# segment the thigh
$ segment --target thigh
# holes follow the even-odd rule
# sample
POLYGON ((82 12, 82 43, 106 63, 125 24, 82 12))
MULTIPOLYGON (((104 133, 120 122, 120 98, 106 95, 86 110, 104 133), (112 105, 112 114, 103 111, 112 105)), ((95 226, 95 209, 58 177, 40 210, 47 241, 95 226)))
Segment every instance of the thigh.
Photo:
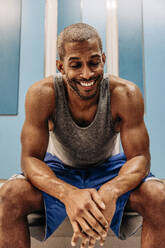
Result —
POLYGON ((149 207, 155 207, 164 200, 165 196, 165 184, 163 181, 159 180, 149 180, 145 182, 144 182, 131 193, 130 197, 126 206, 126 210, 129 211, 133 211, 137 212, 143 216, 147 214, 147 212, 149 209, 149 207))
POLYGON ((35 211, 39 211, 43 210, 44 207, 43 200, 41 192, 34 187, 30 182, 25 179, 12 179, 14 180, 9 180, 4 183, 1 187, 0 190, 0 201, 5 204, 6 207, 12 208, 12 207, 16 209, 19 208, 26 214, 28 214, 35 211))

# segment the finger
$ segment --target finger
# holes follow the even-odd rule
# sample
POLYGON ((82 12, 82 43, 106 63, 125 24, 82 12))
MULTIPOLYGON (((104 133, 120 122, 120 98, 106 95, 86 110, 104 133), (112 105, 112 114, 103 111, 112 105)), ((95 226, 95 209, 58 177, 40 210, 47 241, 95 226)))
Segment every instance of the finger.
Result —
POLYGON ((85 219, 90 226, 91 226, 93 230, 95 230, 98 235, 104 238, 105 237, 107 232, 106 231, 102 225, 97 220, 92 214, 96 214, 94 213, 86 212, 85 215, 85 219))
POLYGON ((109 228, 109 225, 107 221, 102 212, 98 209, 97 205, 93 202, 90 202, 90 209, 89 207, 90 212, 101 225, 105 230, 109 228))
POLYGON ((97 191, 96 189, 91 189, 90 191, 92 195, 92 198, 95 202, 101 209, 105 210, 105 205, 101 197, 97 191))
POLYGON ((88 248, 94 248, 96 241, 96 239, 90 238, 88 246, 88 248))
POLYGON ((85 239, 83 236, 82 238, 81 247, 79 248, 85 248, 89 241, 89 237, 86 236, 85 239))
POLYGON ((78 242, 80 235, 81 231, 79 226, 77 222, 76 221, 72 221, 74 222, 71 222, 73 229, 74 232, 71 240, 71 244, 72 246, 76 246, 77 241, 78 242))
POLYGON ((78 218, 77 221, 81 227, 83 231, 86 235, 94 238, 99 240, 100 238, 98 233, 94 231, 91 227, 87 222, 86 220, 82 218, 78 218))
POLYGON ((76 244, 78 240, 77 236, 74 232, 71 240, 71 244, 72 246, 76 246, 76 244))
POLYGON ((87 247, 86 246, 86 245, 89 241, 90 237, 85 233, 82 231, 81 230, 81 235, 82 241, 81 245, 82 247, 81 248, 87 247))
POLYGON ((79 238, 82 238, 82 242, 83 246, 81 247, 86 247, 84 246, 87 242, 88 244, 89 238, 90 237, 83 232, 82 231, 80 228, 79 224, 76 222, 72 222, 73 231, 74 229, 75 231, 73 235, 71 240, 71 244, 72 246, 76 246, 77 241, 78 243, 79 238))
POLYGON ((104 245, 107 235, 103 238, 102 236, 100 242, 100 246, 104 246, 104 245))

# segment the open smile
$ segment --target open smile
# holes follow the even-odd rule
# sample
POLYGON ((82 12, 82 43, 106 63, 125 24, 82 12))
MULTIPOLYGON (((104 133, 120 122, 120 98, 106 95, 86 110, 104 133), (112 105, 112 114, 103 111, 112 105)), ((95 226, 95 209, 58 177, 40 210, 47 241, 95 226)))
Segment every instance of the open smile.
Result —
POLYGON ((88 99, 92 98, 97 94, 99 86, 99 84, 101 80, 101 75, 98 76, 94 77, 93 77, 89 79, 85 80, 86 79, 76 79, 74 78, 70 80, 68 78, 68 83, 73 91, 83 99, 88 99))
POLYGON ((89 87, 94 85, 96 81, 92 81, 90 82, 86 83, 88 82, 80 82, 80 85, 84 87, 89 87))
POLYGON ((72 82, 73 82, 80 85, 82 87, 87 89, 92 88, 93 88, 93 87, 97 82, 98 80, 99 82, 100 76, 96 77, 98 78, 93 78, 89 80, 79 80, 81 81, 73 79, 72 82))

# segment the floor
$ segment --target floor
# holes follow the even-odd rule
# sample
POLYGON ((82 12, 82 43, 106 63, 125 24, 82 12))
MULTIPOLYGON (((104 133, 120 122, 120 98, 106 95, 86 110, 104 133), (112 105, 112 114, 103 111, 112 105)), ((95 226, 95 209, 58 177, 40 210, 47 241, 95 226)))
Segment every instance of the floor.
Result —
MULTIPOLYGON (((63 223, 51 237, 46 241, 45 242, 41 242, 35 239, 36 238, 31 238, 32 248, 70 248, 72 247, 70 243, 71 241, 72 232, 72 228, 68 222, 68 221, 63 223)), ((106 248, 140 248, 141 233, 141 229, 139 229, 139 231, 134 235, 126 240, 121 240, 117 239, 111 230, 108 232, 108 236, 105 243, 103 247, 106 248)), ((38 237, 36 236, 42 232, 42 231, 41 227, 37 227, 33 227, 33 231, 31 228, 32 235, 38 237)), ((95 248, 101 247, 97 241, 95 248)), ((76 247, 76 248, 80 247, 79 244, 76 247)))
MULTIPOLYGON (((42 242, 42 243, 32 238, 32 248, 73 248, 70 243, 71 239, 70 237, 58 237, 56 238, 54 237, 49 239, 45 242, 42 242)), ((103 247, 106 248, 140 248, 140 235, 138 236, 129 238, 128 240, 121 241, 114 237, 108 237, 103 247)), ((95 248, 97 248, 101 247, 98 242, 95 246, 95 248)), ((80 246, 78 245, 75 247, 77 248, 80 246)))

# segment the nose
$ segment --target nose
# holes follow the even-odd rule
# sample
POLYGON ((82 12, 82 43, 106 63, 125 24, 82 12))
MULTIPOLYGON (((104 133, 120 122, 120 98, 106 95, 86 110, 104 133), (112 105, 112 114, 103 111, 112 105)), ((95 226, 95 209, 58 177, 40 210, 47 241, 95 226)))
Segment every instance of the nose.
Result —
POLYGON ((94 72, 92 71, 91 70, 87 65, 84 65, 80 74, 80 76, 84 79, 89 80, 93 75, 94 77, 94 72))

